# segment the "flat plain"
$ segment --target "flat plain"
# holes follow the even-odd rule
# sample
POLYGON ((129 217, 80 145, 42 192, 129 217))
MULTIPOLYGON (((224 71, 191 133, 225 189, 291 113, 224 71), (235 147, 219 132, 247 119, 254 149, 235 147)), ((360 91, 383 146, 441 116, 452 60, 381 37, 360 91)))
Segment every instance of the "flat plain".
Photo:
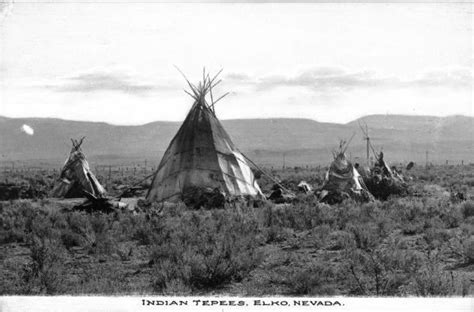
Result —
MULTIPOLYGON (((474 165, 457 166, 417 166, 405 174, 410 177, 410 194, 404 197, 391 197, 387 200, 363 204, 348 201, 332 206, 319 203, 313 194, 299 194, 291 203, 279 204, 268 202, 248 203, 234 202, 221 209, 190 210, 181 204, 165 206, 154 205, 138 212, 120 211, 108 214, 75 211, 72 207, 82 200, 57 201, 46 197, 58 173, 51 171, 5 171, 3 178, 10 183, 29 186, 20 196, 27 199, 5 200, 0 202, 0 294, 49 294, 102 294, 106 295, 131 294, 180 295, 296 296, 337 295, 360 296, 466 296, 474 294, 474 165)), ((321 186, 326 167, 292 168, 272 170, 288 188, 293 189, 303 179, 316 188, 321 186)), ((123 185, 131 185, 141 180, 147 173, 118 171, 97 176, 107 186, 110 195, 118 195, 123 185)), ((266 193, 271 190, 272 182, 263 177, 258 181, 266 193)), ((145 189, 150 182, 143 182, 145 189)))

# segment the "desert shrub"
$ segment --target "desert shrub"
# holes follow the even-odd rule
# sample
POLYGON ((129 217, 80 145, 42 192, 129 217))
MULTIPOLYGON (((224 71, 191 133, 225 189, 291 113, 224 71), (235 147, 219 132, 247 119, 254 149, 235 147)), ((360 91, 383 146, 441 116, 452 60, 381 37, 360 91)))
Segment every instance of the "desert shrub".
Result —
POLYGON ((369 250, 373 249, 378 246, 383 238, 377 232, 378 228, 374 225, 376 224, 368 223, 365 224, 353 223, 347 224, 346 231, 352 234, 353 236, 356 248, 364 250, 369 250))
POLYGON ((109 216, 105 214, 100 213, 88 216, 90 227, 92 230, 92 243, 89 248, 89 254, 99 254, 106 255, 110 254, 115 250, 117 243, 115 238, 110 228, 109 216))
POLYGON ((441 253, 438 248, 442 243, 448 239, 448 233, 442 230, 432 229, 424 235, 428 249, 424 252, 404 248, 396 239, 387 239, 374 249, 350 248, 344 250, 343 255, 344 261, 343 266, 347 276, 346 282, 351 294, 358 295, 395 296, 414 294, 421 296, 447 296, 466 293, 466 288, 463 279, 455 276, 442 268, 441 253))
POLYGON ((389 210, 389 216, 397 223, 403 234, 408 235, 412 235, 422 233, 425 229, 427 213, 428 208, 419 200, 411 200, 408 198, 400 198, 398 199, 390 200, 383 204, 384 209, 389 210))
POLYGON ((385 247, 381 247, 374 250, 351 249, 344 252, 344 268, 347 278, 347 284, 350 294, 356 295, 375 296, 395 296, 403 294, 403 286, 409 283, 412 274, 418 270, 422 264, 422 259, 416 252, 396 249, 393 245, 389 248, 385 247))
POLYGON ((439 214, 439 218, 444 224, 443 226, 447 228, 455 228, 459 227, 459 226, 462 221, 462 217, 459 211, 456 207, 449 207, 444 211, 439 214))
MULTIPOLYGON (((21 242, 25 243, 28 236, 33 234, 43 238, 52 236, 56 233, 55 228, 57 224, 52 222, 53 218, 45 211, 41 208, 33 206, 32 202, 20 201, 5 203, 1 204, 0 227, 0 242, 5 243, 21 242)), ((58 213, 51 215, 57 217, 58 213)))
POLYGON ((471 186, 469 187, 474 187, 474 178, 465 178, 463 182, 466 185, 471 186))
POLYGON ((68 228, 72 231, 76 233, 80 234, 86 237, 90 236, 93 231, 89 222, 88 223, 88 218, 86 214, 84 213, 79 212, 75 211, 68 214, 67 215, 66 220, 68 224, 68 228))
POLYGON ((459 227, 462 233, 468 235, 474 235, 474 217, 469 217, 459 226, 461 227, 459 227))
POLYGON ((474 216, 474 201, 470 200, 461 204, 461 211, 464 218, 465 219, 469 218, 474 216))
POLYGON ((9 206, 0 203, 1 214, 0 217, 0 244, 4 244, 16 242, 21 242, 23 239, 23 228, 17 225, 16 222, 17 217, 9 206))
POLYGON ((326 249, 335 251, 353 247, 355 243, 352 236, 350 232, 344 231, 334 231, 330 233, 328 237, 328 241, 326 245, 326 249))
POLYGON ((415 273, 412 282, 407 288, 410 289, 410 293, 414 293, 419 296, 448 296, 456 294, 456 289, 455 284, 454 277, 453 273, 442 271, 439 265, 427 264, 419 271, 415 273))
POLYGON ((280 225, 275 225, 273 224, 269 227, 264 229, 263 232, 265 238, 266 236, 265 243, 269 244, 272 243, 277 243, 282 242, 288 239, 289 237, 290 232, 288 228, 285 228, 280 225))
POLYGON ((271 205, 266 206, 263 211, 262 223, 264 227, 276 226, 279 227, 290 228, 296 231, 309 230, 316 226, 326 224, 332 227, 336 227, 347 222, 350 218, 354 216, 353 211, 347 212, 348 208, 344 206, 330 206, 326 204, 319 203, 313 198, 308 197, 305 201, 296 203, 292 205, 285 205, 280 207, 271 205))
MULTIPOLYGON (((135 214, 120 212, 116 223, 115 221, 112 228, 117 241, 125 241, 134 240, 140 245, 149 245, 160 238, 162 231, 165 226, 164 217, 156 214, 151 214, 142 212, 137 214, 135 214)), ((177 214, 171 215, 167 210, 164 214, 168 220, 177 216, 177 214)))
POLYGON ((259 280, 260 288, 264 285, 271 285, 271 288, 275 288, 279 289, 278 293, 288 295, 294 295, 298 296, 305 295, 332 295, 337 293, 336 284, 342 277, 337 267, 332 263, 313 259, 312 256, 298 253, 288 253, 283 257, 274 259, 270 268, 267 269, 264 276, 259 280))
POLYGON ((24 242, 25 238, 24 234, 21 230, 12 228, 9 228, 5 229, 2 225, 2 229, 0 231, 0 244, 16 243, 20 243, 24 242))
POLYGON ((22 286, 19 292, 25 294, 52 294, 61 293, 64 280, 64 266, 65 254, 61 243, 55 240, 40 238, 33 236, 29 240, 31 252, 31 262, 23 267, 22 266, 20 274, 21 276, 22 286))
POLYGON ((386 237, 390 235, 395 229, 397 225, 386 213, 382 211, 377 215, 375 220, 374 221, 376 228, 377 233, 382 237, 386 237))
POLYGON ((409 198, 400 198, 398 199, 390 200, 382 205, 387 209, 391 210, 392 216, 396 218, 397 221, 401 223, 410 222, 416 221, 422 219, 426 212, 426 208, 420 200, 413 200, 409 198))
POLYGON ((423 238, 426 243, 428 247, 428 248, 433 249, 439 248, 444 244, 448 243, 451 238, 451 234, 446 230, 442 228, 431 227, 426 230, 423 235, 423 238))
POLYGON ((305 267, 295 267, 291 269, 291 271, 286 273, 286 278, 283 279, 282 283, 286 284, 288 288, 288 294, 297 296, 306 295, 323 295, 327 296, 334 295, 336 291, 333 286, 334 280, 336 279, 337 275, 333 267, 322 263, 311 263, 305 262, 305 267))
POLYGON ((381 213, 381 211, 377 202, 368 202, 370 203, 365 203, 360 205, 359 209, 358 218, 361 222, 367 222, 375 220, 377 216, 381 213))
POLYGON ((473 264, 474 262, 474 238, 472 237, 468 238, 463 244, 463 253, 466 260, 466 263, 471 264, 473 264))
POLYGON ((133 244, 121 244, 117 243, 115 251, 116 253, 119 257, 121 261, 130 261, 135 249, 134 248, 133 244))
POLYGON ((468 265, 474 263, 474 237, 471 235, 472 227, 460 233, 456 233, 449 241, 446 245, 447 252, 450 252, 451 256, 457 259, 459 265, 468 265))
POLYGON ((62 243, 68 250, 73 247, 84 246, 85 242, 84 238, 80 235, 68 229, 61 231, 61 239, 62 243))
POLYGON ((54 210, 48 215, 51 223, 52 227, 59 229, 67 229, 68 227, 68 222, 67 222, 65 213, 58 211, 54 210))
POLYGON ((74 284, 75 293, 84 294, 90 294, 94 295, 98 294, 107 295, 130 294, 131 289, 128 281, 126 277, 126 272, 117 269, 117 267, 113 264, 105 264, 96 268, 92 271, 90 270, 86 270, 81 274, 78 282, 74 284))
POLYGON ((107 215, 100 213, 96 214, 88 215, 87 218, 90 223, 91 227, 93 231, 96 235, 100 235, 108 231, 109 226, 109 222, 107 218, 107 215))
POLYGON ((31 224, 31 231, 32 235, 34 235, 42 239, 51 238, 55 232, 50 220, 48 216, 42 215, 37 215, 33 220, 31 224))
POLYGON ((427 229, 440 229, 451 228, 451 226, 448 226, 452 223, 450 221, 445 218, 441 219, 443 218, 436 216, 437 217, 426 218, 424 222, 424 227, 427 229))
POLYGON ((133 235, 134 230, 136 227, 135 221, 137 218, 142 216, 142 213, 135 215, 129 213, 119 212, 118 215, 118 219, 116 223, 114 223, 114 232, 118 241, 125 241, 130 239, 133 235))
POLYGON ((140 245, 150 245, 155 241, 159 240, 161 236, 164 229, 165 225, 162 218, 157 216, 153 216, 139 215, 141 216, 136 216, 135 221, 135 226, 132 232, 132 239, 137 240, 140 245))
POLYGON ((136 229, 135 230, 132 237, 133 239, 137 240, 139 245, 149 245, 153 242, 152 237, 153 232, 150 232, 149 228, 145 226, 141 227, 136 229))
POLYGON ((403 223, 401 226, 402 233, 406 235, 413 235, 418 234, 423 232, 424 230, 425 223, 422 221, 413 221, 415 222, 411 222, 403 223))
POLYGON ((153 246, 151 261, 154 265, 153 282, 154 289, 164 293, 173 285, 183 285, 192 289, 208 289, 217 287, 233 280, 239 281, 261 262, 261 255, 257 250, 259 242, 257 238, 259 230, 258 225, 253 219, 230 211, 212 211, 208 212, 200 211, 184 215, 177 220, 171 220, 172 226, 168 225, 164 238, 153 246))
POLYGON ((311 235, 313 239, 313 247, 319 249, 319 248, 323 248, 327 246, 328 238, 331 232, 331 228, 327 225, 321 225, 314 227, 311 231, 311 235))

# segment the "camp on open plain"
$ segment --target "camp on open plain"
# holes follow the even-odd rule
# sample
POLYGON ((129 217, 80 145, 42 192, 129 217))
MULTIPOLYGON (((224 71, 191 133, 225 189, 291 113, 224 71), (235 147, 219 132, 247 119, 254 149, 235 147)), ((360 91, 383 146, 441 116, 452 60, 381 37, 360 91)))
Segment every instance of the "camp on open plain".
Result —
POLYGON ((258 297, 261 304, 280 302, 275 296, 320 298, 284 301, 296 305, 335 305, 328 297, 473 297, 474 291, 474 118, 472 112, 472 6, 464 4, 363 4, 147 3, 87 3, 81 1, 59 5, 54 3, 1 3, 0 123, 0 295, 143 295, 148 305, 187 305, 168 296, 223 296, 258 297))

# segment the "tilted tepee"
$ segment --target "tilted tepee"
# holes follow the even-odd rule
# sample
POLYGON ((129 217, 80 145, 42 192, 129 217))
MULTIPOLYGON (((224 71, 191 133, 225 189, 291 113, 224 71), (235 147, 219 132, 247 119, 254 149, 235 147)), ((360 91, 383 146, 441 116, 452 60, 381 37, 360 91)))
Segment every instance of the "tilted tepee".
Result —
POLYGON ((206 191, 217 191, 229 197, 238 196, 249 196, 254 197, 262 195, 261 191, 249 166, 244 155, 238 151, 231 139, 215 115, 214 105, 226 95, 214 101, 212 93, 212 88, 221 81, 215 82, 217 75, 212 79, 207 75, 203 74, 203 80, 197 87, 187 81, 191 92, 186 92, 195 100, 186 118, 164 154, 155 174, 146 198, 148 202, 159 201, 157 202, 184 200, 188 194, 194 193, 196 189, 206 191), (210 97, 210 104, 206 101, 206 96, 210 97))
POLYGON ((73 145, 70 154, 63 167, 60 173, 60 176, 58 181, 53 189, 51 196, 57 198, 68 198, 83 197, 86 191, 95 197, 100 198, 105 196, 106 192, 102 186, 91 171, 89 165, 83 152, 82 151, 81 147, 84 137, 79 140, 71 139, 73 145))

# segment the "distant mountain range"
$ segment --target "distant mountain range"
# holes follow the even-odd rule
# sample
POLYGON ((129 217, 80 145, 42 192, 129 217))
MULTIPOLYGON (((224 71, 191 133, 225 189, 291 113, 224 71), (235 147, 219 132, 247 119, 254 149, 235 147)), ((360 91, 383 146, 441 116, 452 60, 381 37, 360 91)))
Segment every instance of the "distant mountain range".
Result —
MULTIPOLYGON (((308 119, 249 119, 223 120, 222 123, 240 150, 261 164, 280 166, 284 163, 288 165, 326 164, 332 159, 331 151, 337 147, 340 139, 349 139, 356 132, 347 153, 356 161, 364 161, 366 148, 359 122, 363 122, 368 125, 372 143, 376 150, 383 149, 387 159, 393 162, 404 162, 412 160, 424 164, 427 150, 430 162, 443 163, 447 160, 451 163, 474 162, 474 118, 463 116, 437 117, 423 116, 382 115, 370 115, 345 124, 323 123, 308 119)), ((68 155, 71 145, 70 138, 87 137, 82 147, 93 164, 126 164, 147 160, 149 164, 156 165, 181 123, 159 121, 137 126, 121 126, 98 122, 85 122, 46 118, 9 118, 0 116, 0 162, 18 161, 33 164, 61 164, 68 155), (34 135, 28 135, 21 130, 24 123, 34 129, 34 135)))

